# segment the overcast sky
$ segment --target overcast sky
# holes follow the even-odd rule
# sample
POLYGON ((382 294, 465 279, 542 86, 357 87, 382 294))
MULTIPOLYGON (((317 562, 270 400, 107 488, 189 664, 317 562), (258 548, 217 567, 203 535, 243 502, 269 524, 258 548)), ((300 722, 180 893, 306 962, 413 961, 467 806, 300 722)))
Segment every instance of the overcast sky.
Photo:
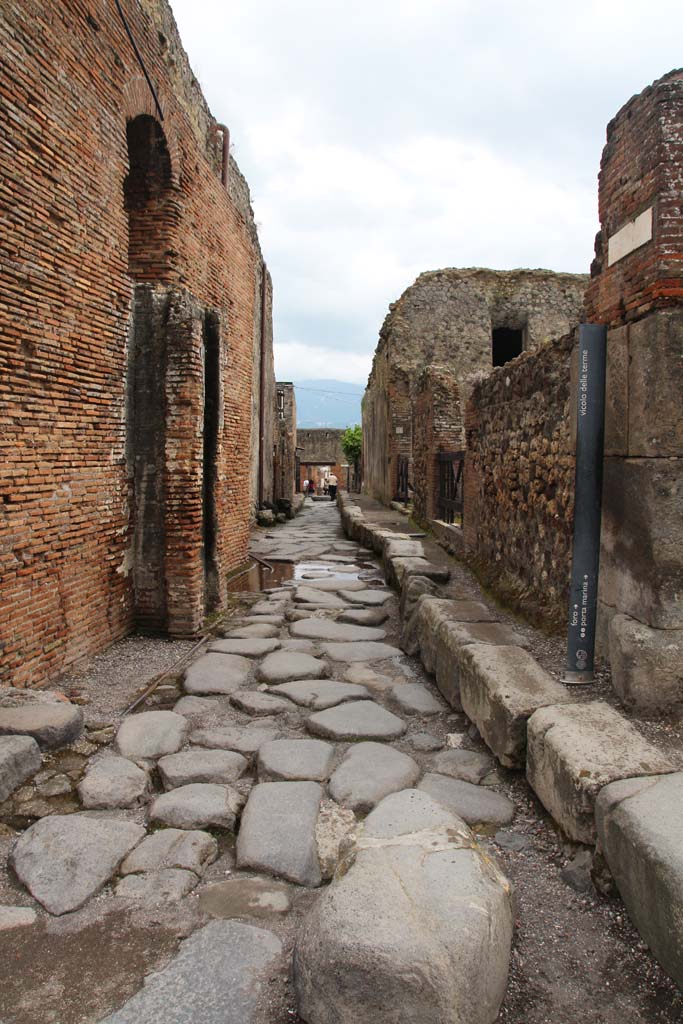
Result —
POLYGON ((559 271, 588 272, 597 224, 597 177, 606 124, 630 96, 683 61, 683 0, 606 0, 602 2, 539 0, 206 0, 171 0, 185 48, 215 118, 230 127, 234 155, 249 182, 263 250, 274 280, 277 378, 333 378, 365 384, 380 327, 388 306, 423 271, 447 266, 544 267, 559 271))

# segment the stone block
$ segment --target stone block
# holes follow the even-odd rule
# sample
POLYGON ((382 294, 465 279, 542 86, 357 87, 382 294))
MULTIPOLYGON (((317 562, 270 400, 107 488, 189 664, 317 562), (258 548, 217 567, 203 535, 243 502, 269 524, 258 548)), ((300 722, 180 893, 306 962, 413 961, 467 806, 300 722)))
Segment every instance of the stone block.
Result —
POLYGON ((594 811, 597 795, 604 786, 624 778, 671 773, 673 764, 615 710, 602 701, 541 708, 529 718, 527 736, 527 779, 541 801, 571 840, 593 845, 596 840, 594 811))
POLYGON ((574 702, 572 695, 546 672, 527 651, 515 646, 473 644, 459 648, 458 659, 460 701, 465 712, 478 729, 483 739, 501 763, 507 767, 524 769, 526 761, 527 723, 530 716, 541 707, 574 702))
POLYGON ((482 645, 527 647, 527 641, 509 626, 499 623, 462 623, 446 620, 439 625, 436 641, 436 670, 435 675, 437 687, 451 706, 457 710, 462 710, 460 692, 460 653, 461 649, 472 644, 482 645))
POLYGON ((601 542, 601 591, 606 603, 650 626, 662 629, 683 628, 683 515, 683 459, 605 459, 601 542))
POLYGON ((40 770, 42 761, 39 747, 35 739, 29 736, 0 736, 0 802, 5 800, 30 777, 40 770))
POLYGON ((656 311, 629 326, 628 393, 628 454, 632 457, 648 456, 652 457, 683 456, 683 407, 680 400, 683 390, 683 310, 656 311))
POLYGON ((417 645, 424 668, 430 675, 436 672, 437 642, 441 625, 447 622, 471 623, 494 622, 495 618, 483 603, 472 601, 456 601, 449 599, 429 598, 420 602, 415 617, 414 627, 417 645))
POLYGON ((612 685, 624 703, 629 705, 667 707, 683 703, 683 629, 653 629, 626 615, 617 614, 612 618, 609 628, 609 654, 612 671, 612 685))
POLYGON ((683 987, 683 813, 683 772, 651 778, 633 778, 615 782, 603 788, 596 802, 596 821, 599 844, 630 916, 643 938, 665 970, 679 986, 683 987))

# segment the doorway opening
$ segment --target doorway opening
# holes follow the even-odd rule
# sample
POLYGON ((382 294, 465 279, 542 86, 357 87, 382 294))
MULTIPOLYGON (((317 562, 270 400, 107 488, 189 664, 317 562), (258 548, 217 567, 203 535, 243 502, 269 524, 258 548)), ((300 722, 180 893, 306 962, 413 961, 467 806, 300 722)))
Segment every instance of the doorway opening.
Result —
POLYGON ((503 365, 521 354, 524 348, 524 330, 506 327, 501 327, 492 329, 492 363, 494 367, 503 365))

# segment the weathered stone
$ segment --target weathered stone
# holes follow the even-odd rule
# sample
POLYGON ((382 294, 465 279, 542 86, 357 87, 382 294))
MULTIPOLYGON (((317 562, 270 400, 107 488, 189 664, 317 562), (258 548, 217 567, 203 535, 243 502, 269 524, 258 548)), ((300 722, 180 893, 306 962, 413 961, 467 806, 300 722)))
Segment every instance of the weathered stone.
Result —
POLYGON ((683 987, 683 844, 683 772, 678 772, 653 778, 632 778, 612 783, 601 789, 595 808, 599 844, 630 916, 645 941, 669 975, 683 987))
POLYGON ((201 656, 189 666, 185 673, 184 680, 184 689, 189 694, 230 694, 244 684, 248 678, 252 667, 252 662, 248 659, 238 655, 209 653, 201 656))
POLYGON ((280 641, 273 638, 250 638, 244 639, 236 638, 232 639, 227 638, 212 642, 209 646, 209 651, 212 652, 236 655, 248 657, 259 657, 277 650, 280 646, 280 641))
POLYGON ((279 730, 257 723, 244 729, 225 727, 210 729, 195 729, 192 733, 190 738, 192 743, 197 745, 215 749, 234 750, 248 758, 254 755, 263 743, 276 739, 279 735, 279 730))
POLYGON ((301 923, 294 952, 294 980, 300 1016, 317 1024, 394 1024, 398 1021, 414 1021, 420 1024, 490 1024, 496 1018, 505 991, 512 933, 512 909, 509 884, 474 842, 471 832, 456 816, 413 789, 388 796, 367 818, 350 868, 336 878, 320 896, 301 923))
POLYGON ((386 560, 394 558, 424 558, 424 548, 422 542, 408 539, 395 539, 392 537, 388 537, 382 551, 386 560))
POLYGON ((445 750, 435 757, 433 763, 433 772, 473 784, 478 784, 490 773, 494 766, 494 762, 489 756, 464 749, 445 750))
POLYGON ((288 698, 296 704, 316 710, 322 710, 349 701, 369 698, 370 694, 365 687, 335 680, 321 680, 317 681, 297 680, 271 687, 271 693, 282 695, 288 698))
POLYGON ((357 609, 353 608, 343 612, 337 619, 337 622, 371 627, 380 625, 388 619, 390 613, 383 607, 377 608, 357 609))
POLYGON ((421 752, 429 752, 441 750, 444 746, 444 741, 429 733, 425 732, 410 734, 409 739, 414 749, 421 752))
POLYGON ((417 603, 412 616, 403 631, 401 644, 405 651, 413 656, 419 652, 425 670, 431 674, 435 674, 436 666, 439 630, 445 622, 469 623, 495 622, 495 618, 481 602, 453 600, 424 596, 417 603))
POLYGON ((612 671, 612 685, 622 700, 628 705, 666 707, 683 703, 683 629, 654 629, 626 615, 618 614, 612 617, 609 626, 609 658, 612 671))
POLYGON ((33 737, 41 749, 49 749, 67 745, 77 740, 83 731, 83 714, 80 708, 67 702, 54 700, 42 702, 38 701, 26 701, 23 705, 14 706, 0 705, 0 735, 17 735, 33 737))
POLYGON ((324 799, 321 804, 316 824, 316 841, 322 876, 325 881, 333 877, 341 860, 348 849, 353 838, 358 824, 354 813, 351 809, 342 807, 333 800, 329 799, 324 799))
POLYGON ((315 656, 319 654, 319 649, 317 644, 312 641, 303 639, 290 639, 282 643, 282 651, 294 651, 315 656))
POLYGON ((198 883, 199 879, 192 871, 173 868, 142 874, 129 874, 118 882, 115 891, 115 896, 131 899, 140 900, 153 904, 164 902, 177 902, 194 889, 198 883))
POLYGON ((318 783, 307 781, 261 783, 253 788, 243 814, 237 842, 237 867, 262 870, 301 885, 316 886, 322 881, 315 837, 315 826, 323 791, 318 783))
POLYGON ((387 578, 390 583, 396 583, 402 587, 406 579, 413 575, 421 576, 440 583, 448 582, 450 578, 450 570, 445 565, 437 565, 425 559, 416 557, 396 557, 387 562, 387 578))
POLYGON ((242 917, 261 919, 288 913, 291 908, 288 885, 270 879, 258 878, 235 878, 203 888, 198 899, 201 911, 215 918, 228 919, 242 917))
POLYGON ((222 750, 206 750, 197 748, 162 757, 157 765, 164 788, 168 790, 195 783, 206 783, 229 784, 237 780, 244 772, 249 764, 246 758, 237 752, 222 750))
POLYGON ((261 663, 258 670, 258 675, 261 680, 270 684, 284 683, 291 680, 312 679, 320 678, 326 674, 326 667, 323 661, 308 654, 294 651, 282 651, 267 656, 261 663))
POLYGON ((381 743, 365 742, 351 747, 330 780, 329 789, 331 795, 338 803, 359 813, 367 813, 387 795, 396 791, 412 787, 420 776, 419 766, 409 756, 381 743))
POLYGON ((180 869, 193 872, 200 877, 208 865, 216 859, 218 847, 214 837, 204 831, 186 831, 181 829, 167 828, 147 836, 124 860, 119 871, 123 875, 135 873, 157 872, 169 869, 180 869))
POLYGON ((308 718, 306 725, 309 731, 317 735, 340 740, 377 739, 396 739, 406 731, 406 724, 397 716, 371 701, 359 701, 342 705, 313 714, 308 718))
POLYGON ((368 590, 358 593, 347 591, 340 591, 340 596, 350 602, 370 607, 382 606, 391 599, 393 595, 391 590, 368 589, 368 590))
POLYGON ((397 681, 396 679, 379 673, 369 666, 360 662, 358 663, 351 663, 345 671, 344 676, 345 680, 351 683, 361 685, 380 693, 390 689, 397 681))
POLYGON ((308 780, 325 782, 331 774, 335 751, 333 746, 323 741, 303 739, 287 740, 283 739, 264 744, 259 751, 257 761, 260 781, 287 781, 308 780))
POLYGON ((230 630, 226 634, 226 638, 231 639, 244 639, 261 638, 266 639, 279 637, 279 627, 285 617, 281 616, 277 616, 278 623, 273 623, 268 621, 271 617, 264 617, 262 621, 259 617, 254 619, 253 623, 243 625, 230 630))
POLYGON ((315 581, 309 581, 306 587, 313 590, 325 592, 332 592, 345 590, 353 593, 353 598, 355 601, 355 593, 361 591, 367 590, 367 584, 359 580, 352 580, 342 577, 333 577, 333 578, 315 581))
POLYGON ((669 759, 664 756, 615 710, 601 700, 577 705, 555 706, 538 709, 529 719, 527 735, 527 778, 542 803, 571 839, 593 845, 596 838, 594 815, 595 800, 600 789, 609 783, 626 778, 671 772, 673 767, 669 759))
POLYGON ((400 649, 388 644, 370 641, 359 641, 354 643, 350 642, 342 643, 326 643, 322 645, 323 653, 333 661, 352 662, 366 662, 378 660, 385 660, 404 656, 400 649))
POLYGON ((154 760, 166 754, 175 753, 185 742, 190 726, 184 717, 169 711, 152 711, 126 717, 117 731, 116 745, 122 756, 132 760, 154 760))
POLYGON ((334 594, 329 594, 303 586, 296 589, 296 601, 304 605, 313 605, 317 608, 328 609, 347 609, 349 605, 348 601, 334 594))
POLYGON ((382 640, 386 635, 386 631, 382 629, 344 624, 326 619, 310 618, 294 623, 290 630, 293 636, 320 640, 350 642, 382 640))
POLYGON ((106 1018, 101 1024, 221 1024, 251 1024, 255 1021, 262 990, 271 976, 282 953, 281 941, 270 932, 236 921, 213 920, 181 943, 179 952, 166 969, 148 975, 143 988, 119 1010, 106 1018))
POLYGON ((439 774, 427 773, 418 788, 459 816, 470 825, 479 825, 500 827, 510 824, 514 816, 514 805, 507 797, 475 785, 439 774))
POLYGON ((30 908, 15 906, 0 906, 0 933, 6 932, 25 927, 31 926, 37 919, 37 912, 30 908))
POLYGON ((173 708, 174 713, 190 718, 199 717, 214 713, 218 711, 220 707, 219 702, 214 699, 196 696, 184 696, 177 701, 173 708))
POLYGON ((529 836, 509 831, 497 831, 494 836, 494 842, 503 849, 513 852, 520 852, 528 848, 532 845, 532 841, 529 836))
POLYGON ((252 606, 250 610, 252 616, 279 614, 284 612, 291 595, 287 592, 283 592, 277 599, 273 598, 258 602, 252 606))
POLYGON ((57 774, 48 780, 36 785, 36 789, 40 796, 47 797, 54 797, 66 794, 71 792, 73 788, 71 781, 65 774, 57 774))
POLYGON ((408 714, 425 715, 432 715, 444 711, 443 707, 434 697, 426 687, 420 684, 404 683, 393 685, 390 691, 391 698, 403 712, 408 714))
POLYGON ((439 625, 436 641, 436 656, 435 677, 438 688, 450 705, 457 710, 462 710, 460 694, 460 662, 459 655, 462 648, 471 644, 486 644, 500 646, 514 646, 526 648, 528 644, 524 638, 508 626, 498 623, 467 624, 446 620, 439 625))
POLYGON ((118 819, 96 818, 87 813, 44 817, 36 822, 17 840, 10 853, 10 862, 18 877, 36 899, 52 914, 59 915, 78 909, 108 882, 126 855, 145 836, 145 829, 140 825, 118 819))
POLYGON ((527 651, 515 646, 497 646, 489 644, 474 644, 459 648, 456 653, 456 672, 459 682, 459 701, 469 718, 477 727, 483 739, 502 764, 508 767, 523 769, 526 763, 527 723, 532 713, 542 706, 572 703, 576 699, 567 689, 549 675, 527 651))
POLYGON ((202 783, 186 785, 170 791, 159 796, 150 807, 150 820, 177 828, 190 830, 214 827, 234 830, 237 815, 244 803, 244 797, 230 786, 202 783))
POLYGON ((257 691, 243 691, 231 695, 231 702, 242 711, 253 716, 267 716, 280 714, 293 709, 290 702, 270 694, 257 691))
POLYGON ((126 808, 142 802, 148 793, 150 786, 148 773, 124 757, 104 757, 91 765, 77 788, 81 802, 86 809, 103 808, 126 808))
POLYGON ((34 738, 30 736, 0 736, 0 802, 5 800, 28 779, 40 770, 42 762, 39 746, 34 738))

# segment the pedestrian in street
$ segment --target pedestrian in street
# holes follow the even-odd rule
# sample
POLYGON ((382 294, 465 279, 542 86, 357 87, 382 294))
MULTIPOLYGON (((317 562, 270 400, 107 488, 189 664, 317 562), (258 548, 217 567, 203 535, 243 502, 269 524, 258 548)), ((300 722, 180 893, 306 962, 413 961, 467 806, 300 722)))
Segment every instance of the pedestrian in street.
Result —
POLYGON ((336 475, 330 474, 328 481, 328 486, 330 498, 331 501, 335 501, 337 492, 338 482, 336 475))
POLYGON ((303 482, 303 489, 304 497, 306 498, 308 494, 309 488, 309 481, 310 480, 306 479, 303 482))

